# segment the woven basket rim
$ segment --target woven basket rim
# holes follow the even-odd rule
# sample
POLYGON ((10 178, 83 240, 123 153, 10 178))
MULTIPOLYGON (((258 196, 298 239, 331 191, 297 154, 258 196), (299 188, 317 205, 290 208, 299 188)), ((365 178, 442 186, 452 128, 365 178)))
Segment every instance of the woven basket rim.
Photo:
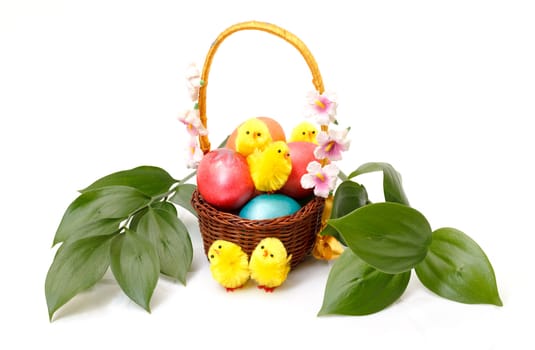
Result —
MULTIPOLYGON (((253 220, 244 218, 234 213, 218 209, 206 201, 196 189, 193 193, 192 198, 197 198, 198 202, 202 204, 203 214, 205 215, 207 210, 216 214, 219 218, 227 220, 234 223, 234 222, 239 223, 253 229, 268 226, 274 227, 287 225, 289 221, 298 221, 309 215, 316 203, 325 201, 325 198, 314 196, 296 212, 292 214, 269 219, 253 220)), ((197 211, 202 208, 194 205, 194 209, 197 211)))

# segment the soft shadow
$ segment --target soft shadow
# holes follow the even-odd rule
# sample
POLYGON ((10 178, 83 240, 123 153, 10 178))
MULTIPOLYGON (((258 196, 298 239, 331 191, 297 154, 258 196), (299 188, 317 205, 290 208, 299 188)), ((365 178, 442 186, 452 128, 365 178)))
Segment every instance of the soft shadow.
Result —
MULTIPOLYGON (((171 297, 171 294, 175 293, 177 289, 182 289, 187 287, 179 281, 173 278, 160 274, 160 277, 150 303, 151 309, 153 311, 160 307, 164 302, 166 300, 171 297)), ((189 272, 185 283, 189 282, 189 272)))
POLYGON ((331 264, 326 261, 317 259, 312 256, 308 256, 300 263, 296 267, 291 270, 289 275, 287 279, 284 284, 284 288, 290 289, 296 286, 307 284, 314 280, 317 282, 317 278, 321 275, 327 277, 331 264))
POLYGON ((69 301, 59 309, 56 311, 52 320, 65 319, 74 316, 79 317, 80 314, 91 312, 108 304, 122 292, 115 280, 111 279, 104 279, 96 283, 95 287, 92 287, 87 290, 76 295, 69 301))

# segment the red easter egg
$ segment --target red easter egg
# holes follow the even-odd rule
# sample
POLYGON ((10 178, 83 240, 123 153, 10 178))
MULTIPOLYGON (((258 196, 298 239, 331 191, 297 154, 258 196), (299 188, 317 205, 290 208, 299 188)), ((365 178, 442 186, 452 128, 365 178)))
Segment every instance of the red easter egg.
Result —
POLYGON ((197 187, 200 194, 208 203, 222 210, 234 210, 240 208, 254 196, 255 192, 255 187, 249 172, 249 168, 245 157, 235 151, 228 149, 217 149, 207 153, 200 162, 197 171, 197 187))
POLYGON ((314 155, 314 151, 317 145, 313 143, 301 141, 296 142, 289 142, 288 144, 290 151, 290 156, 292 163, 292 169, 287 181, 283 187, 281 188, 279 192, 295 199, 299 199, 304 198, 313 194, 313 189, 304 189, 301 185, 300 181, 302 176, 307 173, 306 168, 310 162, 317 160, 314 155))

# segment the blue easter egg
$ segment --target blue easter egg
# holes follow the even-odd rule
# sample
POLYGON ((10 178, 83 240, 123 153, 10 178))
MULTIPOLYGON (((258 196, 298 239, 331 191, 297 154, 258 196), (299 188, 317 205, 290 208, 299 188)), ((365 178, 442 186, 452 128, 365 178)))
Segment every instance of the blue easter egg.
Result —
POLYGON ((293 199, 285 195, 279 194, 262 194, 257 196, 244 205, 238 215, 246 219, 255 220, 271 219, 274 218, 293 214, 300 209, 300 205, 293 199))

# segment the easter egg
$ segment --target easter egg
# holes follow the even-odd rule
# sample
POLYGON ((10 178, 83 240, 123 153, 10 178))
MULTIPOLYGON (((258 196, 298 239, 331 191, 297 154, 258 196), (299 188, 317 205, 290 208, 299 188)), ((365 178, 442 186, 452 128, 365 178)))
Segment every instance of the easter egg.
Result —
MULTIPOLYGON (((269 130, 273 141, 286 141, 285 133, 281 125, 275 120, 273 118, 260 116, 262 117, 256 117, 264 122, 267 126, 269 130)), ((226 143, 225 147, 235 150, 235 141, 239 125, 231 134, 228 139, 226 143)))
POLYGON ((314 155, 314 151, 317 145, 309 142, 299 141, 294 142, 289 142, 288 145, 292 162, 292 170, 284 186, 278 191, 281 193, 296 199, 301 199, 313 194, 313 189, 304 189, 301 185, 300 181, 302 176, 307 173, 306 168, 311 161, 317 161, 314 155))
POLYGON ((293 199, 285 195, 279 194, 262 194, 255 197, 246 204, 240 211, 239 216, 251 220, 257 220, 270 219, 293 214, 300 209, 300 205, 293 199))
POLYGON ((199 164, 197 171, 197 187, 200 194, 206 202, 222 210, 234 210, 241 207, 255 195, 255 187, 249 172, 249 168, 245 157, 235 151, 228 149, 217 149, 211 151, 205 155, 199 164))

